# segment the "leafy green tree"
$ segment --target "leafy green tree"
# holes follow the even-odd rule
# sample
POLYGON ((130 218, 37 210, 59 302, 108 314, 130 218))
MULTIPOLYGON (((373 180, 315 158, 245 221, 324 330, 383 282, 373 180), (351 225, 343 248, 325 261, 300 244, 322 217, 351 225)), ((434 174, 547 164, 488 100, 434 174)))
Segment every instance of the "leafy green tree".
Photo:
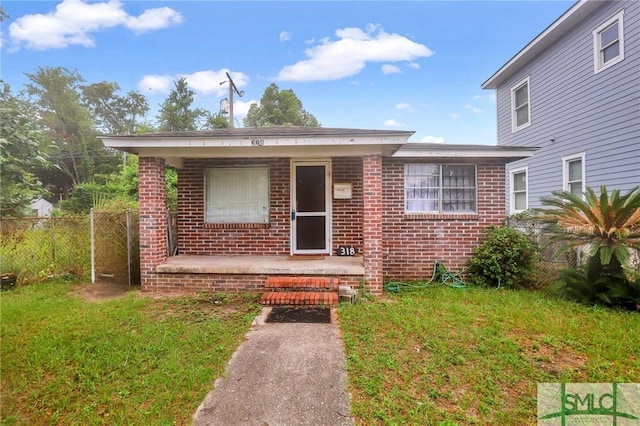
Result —
POLYGON ((552 193, 552 197, 545 197, 541 201, 547 208, 537 210, 537 215, 541 222, 547 225, 546 230, 550 238, 549 242, 558 244, 558 255, 586 246, 587 262, 580 270, 570 270, 564 272, 559 290, 581 301, 600 302, 612 305, 631 303, 640 305, 640 287, 626 276, 625 265, 629 264, 632 252, 640 251, 640 186, 630 190, 627 194, 621 195, 619 190, 608 191, 607 186, 601 186, 599 196, 592 188, 587 187, 583 198, 568 191, 557 191, 552 193))
POLYGON ((56 170, 38 171, 38 176, 55 190, 65 194, 69 192, 74 185, 91 180, 94 175, 110 173, 116 170, 120 160, 119 154, 106 149, 97 136, 93 118, 89 110, 81 101, 81 84, 84 80, 78 72, 59 67, 53 68, 39 67, 34 74, 25 74, 31 82, 26 85, 26 92, 38 108, 39 123, 48 138, 52 141, 50 155, 53 162, 58 166, 56 170))
POLYGON ((105 133, 116 134, 135 133, 138 125, 137 120, 143 117, 149 110, 149 106, 145 97, 140 93, 133 91, 128 92, 124 97, 118 94, 120 88, 117 83, 101 82, 81 87, 82 93, 82 98, 100 129, 105 133))
POLYGON ((207 120, 207 125, 205 126, 209 129, 225 128, 229 128, 230 124, 228 118, 221 113, 217 113, 209 116, 207 120))
POLYGON ((44 148, 47 141, 34 119, 35 115, 26 101, 13 96, 8 85, 4 84, 0 93, 0 156, 0 215, 4 217, 10 216, 15 217, 21 216, 31 201, 48 193, 34 172, 38 168, 43 169, 51 166, 44 148))
POLYGON ((245 127, 286 126, 320 127, 320 125, 315 117, 304 109, 301 101, 291 89, 279 91, 277 84, 273 83, 265 89, 259 105, 255 104, 251 105, 247 115, 243 121, 245 127))
MULTIPOLYGON (((75 186, 69 199, 61 202, 61 206, 63 210, 75 213, 87 213, 93 207, 101 207, 116 206, 120 208, 124 207, 133 209, 137 209, 139 176, 138 157, 130 154, 126 159, 126 164, 121 165, 118 172, 106 175, 96 175, 91 181, 82 183, 75 186)), ((165 176, 167 199, 167 204, 170 209, 175 211, 177 207, 177 171, 171 167, 167 167, 165 176)))
POLYGON ((199 108, 192 108, 194 97, 194 93, 188 86, 185 77, 179 80, 174 82, 174 88, 165 101, 161 104, 158 118, 160 131, 186 131, 199 129, 201 121, 207 119, 209 115, 207 111, 199 108))

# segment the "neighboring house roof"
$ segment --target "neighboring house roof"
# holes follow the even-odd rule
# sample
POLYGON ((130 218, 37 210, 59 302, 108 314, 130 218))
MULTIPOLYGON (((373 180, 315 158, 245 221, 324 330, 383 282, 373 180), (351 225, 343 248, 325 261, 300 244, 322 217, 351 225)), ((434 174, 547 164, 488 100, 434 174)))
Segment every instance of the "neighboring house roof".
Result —
POLYGON ((396 158, 430 158, 489 159, 505 159, 510 162, 532 156, 538 148, 524 147, 500 146, 478 145, 454 145, 427 143, 408 143, 395 152, 392 156, 396 158))
POLYGON ((597 8, 603 4, 602 0, 580 0, 528 44, 480 86, 484 89, 497 89, 497 87, 519 69, 554 43, 597 8))
POLYGON ((53 204, 46 200, 41 198, 38 198, 30 203, 31 208, 36 211, 38 217, 50 217, 52 213, 53 204))
POLYGON ((105 146, 145 156, 163 157, 168 164, 181 168, 184 158, 211 158, 288 157, 307 158, 330 155, 335 156, 356 156, 378 154, 386 156, 424 158, 446 157, 465 158, 500 158, 511 161, 533 155, 535 148, 515 148, 480 145, 454 145, 409 143, 408 138, 413 135, 412 131, 284 126, 268 127, 220 129, 204 131, 186 131, 153 133, 130 135, 108 135, 100 137, 105 146))

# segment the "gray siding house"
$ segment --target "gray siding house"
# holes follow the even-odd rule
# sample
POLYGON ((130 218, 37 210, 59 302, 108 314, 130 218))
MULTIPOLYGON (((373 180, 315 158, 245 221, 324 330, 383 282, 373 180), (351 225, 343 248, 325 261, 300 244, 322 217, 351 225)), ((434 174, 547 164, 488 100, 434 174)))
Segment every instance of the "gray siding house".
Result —
POLYGON ((597 190, 602 185, 625 192, 640 184, 640 0, 610 1, 580 0, 488 79, 481 88, 496 90, 498 145, 540 148, 534 156, 507 165, 507 212, 514 213, 540 206, 540 197, 547 196, 554 190, 566 190, 581 194, 587 185, 597 190))

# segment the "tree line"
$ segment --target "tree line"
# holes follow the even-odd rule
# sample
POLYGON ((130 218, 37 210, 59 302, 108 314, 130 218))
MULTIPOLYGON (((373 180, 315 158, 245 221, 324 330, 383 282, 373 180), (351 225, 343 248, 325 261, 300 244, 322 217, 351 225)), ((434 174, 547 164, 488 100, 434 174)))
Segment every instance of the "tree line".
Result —
MULTIPOLYGON (((185 77, 177 80, 168 96, 159 106, 155 122, 148 120, 150 106, 145 96, 136 90, 123 93, 117 82, 87 83, 78 71, 60 67, 39 67, 32 73, 25 73, 29 82, 16 94, 7 84, 3 82, 0 92, 0 214, 4 217, 18 216, 28 213, 29 203, 40 197, 55 201, 63 200, 59 205, 65 210, 75 212, 86 211, 94 205, 116 200, 126 203, 135 203, 137 199, 137 158, 104 147, 98 136, 102 134, 137 134, 141 133, 204 130, 229 127, 228 119, 220 112, 215 113, 193 106, 195 92, 189 88, 185 77)), ((292 90, 280 90, 275 83, 266 88, 259 104, 253 104, 242 123, 247 127, 283 125, 319 126, 317 119, 303 108, 302 103, 292 90)), ((175 198, 176 170, 167 170, 168 193, 175 198)))

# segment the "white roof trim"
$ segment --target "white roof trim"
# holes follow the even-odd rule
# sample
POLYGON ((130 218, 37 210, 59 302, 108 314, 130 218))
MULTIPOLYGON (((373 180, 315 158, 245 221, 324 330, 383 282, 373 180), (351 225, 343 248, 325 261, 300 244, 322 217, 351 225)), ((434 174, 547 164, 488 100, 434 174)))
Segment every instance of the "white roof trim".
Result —
POLYGON ((450 145, 451 148, 426 148, 400 149, 391 156, 397 158, 527 158, 532 156, 536 152, 537 148, 530 148, 526 149, 520 148, 513 149, 505 148, 489 148, 483 149, 482 147, 476 146, 469 148, 465 147, 455 148, 455 145, 450 145))
POLYGON ((594 10, 603 4, 602 0, 580 0, 528 44, 480 86, 484 89, 495 89, 501 83, 525 64, 539 54, 568 31, 572 28, 594 10))
POLYGON ((364 136, 342 137, 275 137, 211 138, 202 137, 150 138, 138 138, 111 136, 100 136, 105 146, 116 149, 133 148, 204 148, 254 147, 259 146, 269 147, 284 146, 328 146, 390 144, 403 144, 407 142, 409 136, 364 136))

